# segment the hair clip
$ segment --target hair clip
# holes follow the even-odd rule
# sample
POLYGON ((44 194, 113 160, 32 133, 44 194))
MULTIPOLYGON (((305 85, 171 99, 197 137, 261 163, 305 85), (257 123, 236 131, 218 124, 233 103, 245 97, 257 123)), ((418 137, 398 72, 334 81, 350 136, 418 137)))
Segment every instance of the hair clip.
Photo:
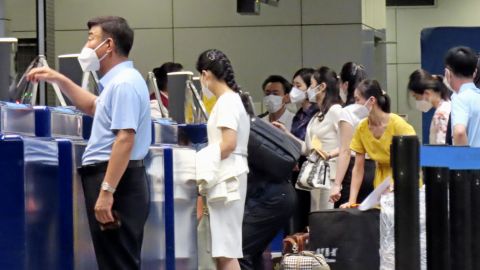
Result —
POLYGON ((354 66, 352 73, 352 76, 356 76, 357 75, 358 65, 357 64, 353 64, 354 66))
POLYGON ((211 51, 207 52, 207 56, 206 54, 207 58, 211 61, 214 61, 216 57, 215 52, 216 51, 211 51))

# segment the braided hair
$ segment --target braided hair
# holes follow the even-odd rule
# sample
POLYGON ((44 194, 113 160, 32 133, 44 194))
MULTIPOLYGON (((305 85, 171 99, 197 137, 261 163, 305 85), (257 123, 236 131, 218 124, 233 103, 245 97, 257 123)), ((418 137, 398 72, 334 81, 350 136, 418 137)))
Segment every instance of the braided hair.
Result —
POLYGON ((198 59, 196 64, 196 68, 198 72, 202 72, 203 70, 207 70, 211 72, 218 80, 223 81, 235 92, 240 93, 240 88, 236 82, 234 73, 232 65, 230 61, 226 55, 222 51, 215 49, 211 49, 201 53, 198 59))
POLYGON ((242 92, 240 87, 235 80, 235 76, 232 65, 228 57, 221 51, 217 49, 210 49, 201 53, 197 60, 196 67, 197 71, 201 73, 202 71, 207 70, 211 72, 219 81, 224 81, 230 89, 239 94, 241 98, 243 104, 246 110, 249 115, 253 115, 253 109, 250 103, 250 98, 248 94, 242 92))

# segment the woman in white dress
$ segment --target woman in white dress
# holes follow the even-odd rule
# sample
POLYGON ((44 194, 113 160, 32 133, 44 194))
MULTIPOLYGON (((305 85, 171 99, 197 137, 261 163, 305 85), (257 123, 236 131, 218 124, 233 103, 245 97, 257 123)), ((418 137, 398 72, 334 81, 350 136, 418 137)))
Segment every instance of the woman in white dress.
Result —
POLYGON ((217 100, 208 119, 207 130, 209 147, 218 143, 220 155, 219 168, 212 182, 205 185, 207 204, 210 215, 210 219, 212 251, 212 257, 216 259, 217 269, 241 269, 237 259, 243 257, 242 250, 242 225, 247 183, 248 164, 247 159, 247 149, 250 127, 250 120, 241 99, 231 63, 225 54, 218 50, 212 49, 204 52, 199 56, 196 67, 199 73, 203 91, 209 91, 215 95, 217 100))
MULTIPOLYGON (((307 91, 307 95, 310 102, 314 102, 318 106, 319 110, 312 118, 307 126, 306 132, 305 141, 299 141, 302 145, 302 149, 303 155, 308 155, 313 148, 312 141, 315 140, 321 142, 322 150, 325 154, 330 166, 330 178, 333 183, 335 178, 336 158, 339 152, 338 133, 338 123, 342 109, 338 86, 337 76, 335 72, 327 67, 321 67, 313 73, 311 80, 311 86, 307 91)), ((329 202, 329 190, 311 190, 311 204, 310 211, 316 211, 333 208, 333 204, 329 202)), ((283 125, 277 123, 273 124, 287 132, 288 132, 283 125)), ((292 134, 292 138, 296 138, 292 134)))

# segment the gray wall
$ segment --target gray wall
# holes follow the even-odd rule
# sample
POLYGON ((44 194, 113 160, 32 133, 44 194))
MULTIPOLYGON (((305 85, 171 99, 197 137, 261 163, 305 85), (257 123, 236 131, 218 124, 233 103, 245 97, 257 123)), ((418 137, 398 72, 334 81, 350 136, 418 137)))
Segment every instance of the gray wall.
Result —
MULTIPOLYGON (((239 84, 252 93, 256 101, 260 101, 261 93, 260 86, 264 78, 271 74, 280 74, 291 80, 292 74, 300 67, 326 65, 338 70, 345 61, 365 62, 362 30, 385 29, 385 0, 282 0, 277 7, 262 5, 260 16, 250 16, 236 14, 236 0, 140 0, 136 1, 56 0, 55 27, 56 55, 79 52, 85 41, 87 34, 85 22, 91 17, 108 14, 113 14, 125 17, 135 30, 135 43, 130 56, 143 74, 164 62, 172 60, 183 64, 188 70, 193 70, 195 61, 200 52, 209 48, 217 48, 223 50, 232 60, 239 84)), ((4 0, 6 4, 6 14, 11 20, 10 34, 19 37, 35 37, 35 24, 32 16, 35 12, 34 0, 4 0)))
POLYGON ((7 20, 5 16, 5 5, 4 0, 0 0, 0 37, 2 36, 6 36, 6 28, 7 20))

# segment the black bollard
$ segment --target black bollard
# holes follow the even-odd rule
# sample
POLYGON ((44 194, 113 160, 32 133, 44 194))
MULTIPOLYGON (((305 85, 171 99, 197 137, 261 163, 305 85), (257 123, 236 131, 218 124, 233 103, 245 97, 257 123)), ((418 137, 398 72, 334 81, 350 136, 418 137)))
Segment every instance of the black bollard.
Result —
POLYGON ((452 269, 472 270, 472 256, 471 209, 471 174, 469 171, 461 170, 452 170, 450 178, 450 215, 451 237, 451 263, 452 269))
POLYGON ((393 172, 395 199, 395 268, 401 270, 420 270, 420 252, 419 229, 419 142, 417 136, 395 136, 392 141, 391 150, 391 164, 393 172))
POLYGON ((480 207, 480 170, 476 170, 471 172, 471 203, 472 239, 472 269, 480 269, 480 215, 479 211, 480 207))
POLYGON ((427 270, 450 270, 450 247, 449 222, 448 189, 448 185, 450 173, 449 168, 429 167, 425 167, 423 170, 424 182, 426 186, 426 210, 427 256, 427 270))

